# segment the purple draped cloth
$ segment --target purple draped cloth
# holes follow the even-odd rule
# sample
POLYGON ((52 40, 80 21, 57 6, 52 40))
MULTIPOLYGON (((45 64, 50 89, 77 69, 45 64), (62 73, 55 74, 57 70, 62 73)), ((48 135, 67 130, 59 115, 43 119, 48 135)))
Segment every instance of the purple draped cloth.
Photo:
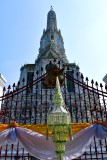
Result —
MULTIPOLYGON (((55 146, 51 137, 49 137, 49 140, 46 140, 46 136, 44 136, 40 134, 27 129, 19 128, 21 127, 17 127, 15 128, 11 128, 4 131, 0 132, 0 145, 4 144, 4 142, 7 143, 17 143, 18 140, 20 143, 29 154, 33 156, 42 160, 54 160, 56 159, 55 146)), ((103 139, 107 137, 107 128, 99 124, 94 124, 82 130, 73 136, 73 140, 68 140, 65 147, 66 149, 64 160, 74 159, 80 156, 84 153, 91 143, 93 139, 93 137, 95 137, 99 139, 103 139)))

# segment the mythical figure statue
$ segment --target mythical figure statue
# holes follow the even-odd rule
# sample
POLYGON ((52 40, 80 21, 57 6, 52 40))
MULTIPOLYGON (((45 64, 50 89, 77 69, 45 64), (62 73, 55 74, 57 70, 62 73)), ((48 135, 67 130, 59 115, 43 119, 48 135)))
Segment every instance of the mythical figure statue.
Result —
POLYGON ((49 88, 54 88, 56 85, 56 77, 60 78, 59 79, 60 84, 62 87, 64 80, 61 76, 64 72, 64 68, 61 69, 60 70, 56 64, 52 64, 52 62, 48 63, 50 64, 47 64, 45 68, 46 68, 46 72, 47 74, 45 79, 44 84, 45 85, 49 88))

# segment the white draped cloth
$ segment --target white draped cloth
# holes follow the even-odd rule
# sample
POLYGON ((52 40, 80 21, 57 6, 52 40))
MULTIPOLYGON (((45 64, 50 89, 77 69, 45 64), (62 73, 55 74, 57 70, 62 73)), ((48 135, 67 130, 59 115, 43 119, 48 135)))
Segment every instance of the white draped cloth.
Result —
MULTIPOLYGON (((51 137, 50 136, 48 140, 46 140, 46 136, 44 136, 36 132, 34 132, 30 130, 19 127, 15 127, 17 128, 10 128, 0 132, 0 145, 4 144, 4 142, 7 143, 17 143, 17 141, 19 141, 26 151, 31 155, 39 159, 44 160, 56 160, 55 145, 51 137)), ((93 139, 93 137, 95 137, 99 139, 103 139, 107 137, 107 128, 99 124, 94 124, 82 130, 73 136, 73 140, 67 140, 66 147, 65 145, 66 151, 64 156, 64 160, 74 159, 82 155, 86 150, 91 143, 93 139)))

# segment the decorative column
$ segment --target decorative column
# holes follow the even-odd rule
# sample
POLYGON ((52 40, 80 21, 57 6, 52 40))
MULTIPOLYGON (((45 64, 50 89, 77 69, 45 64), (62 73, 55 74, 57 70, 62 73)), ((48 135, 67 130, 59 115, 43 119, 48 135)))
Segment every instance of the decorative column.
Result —
POLYGON ((56 81, 56 88, 54 98, 54 106, 53 110, 49 113, 48 114, 48 127, 51 128, 53 141, 54 142, 56 146, 56 150, 57 160, 63 160, 65 151, 65 146, 66 140, 68 137, 71 138, 71 119, 69 111, 64 107, 66 107, 60 90, 60 86, 59 81, 57 76, 56 81))

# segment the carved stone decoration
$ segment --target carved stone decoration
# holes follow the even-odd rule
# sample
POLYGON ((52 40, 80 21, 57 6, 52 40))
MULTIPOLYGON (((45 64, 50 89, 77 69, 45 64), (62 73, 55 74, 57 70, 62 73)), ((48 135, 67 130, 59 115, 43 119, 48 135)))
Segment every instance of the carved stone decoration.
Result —
POLYGON ((46 68, 46 73, 47 73, 44 83, 45 86, 49 88, 54 88, 56 85, 56 77, 60 78, 59 79, 60 84, 62 87, 64 80, 61 76, 64 72, 64 68, 60 69, 59 69, 57 65, 53 64, 50 62, 50 63, 46 65, 45 70, 46 68))

